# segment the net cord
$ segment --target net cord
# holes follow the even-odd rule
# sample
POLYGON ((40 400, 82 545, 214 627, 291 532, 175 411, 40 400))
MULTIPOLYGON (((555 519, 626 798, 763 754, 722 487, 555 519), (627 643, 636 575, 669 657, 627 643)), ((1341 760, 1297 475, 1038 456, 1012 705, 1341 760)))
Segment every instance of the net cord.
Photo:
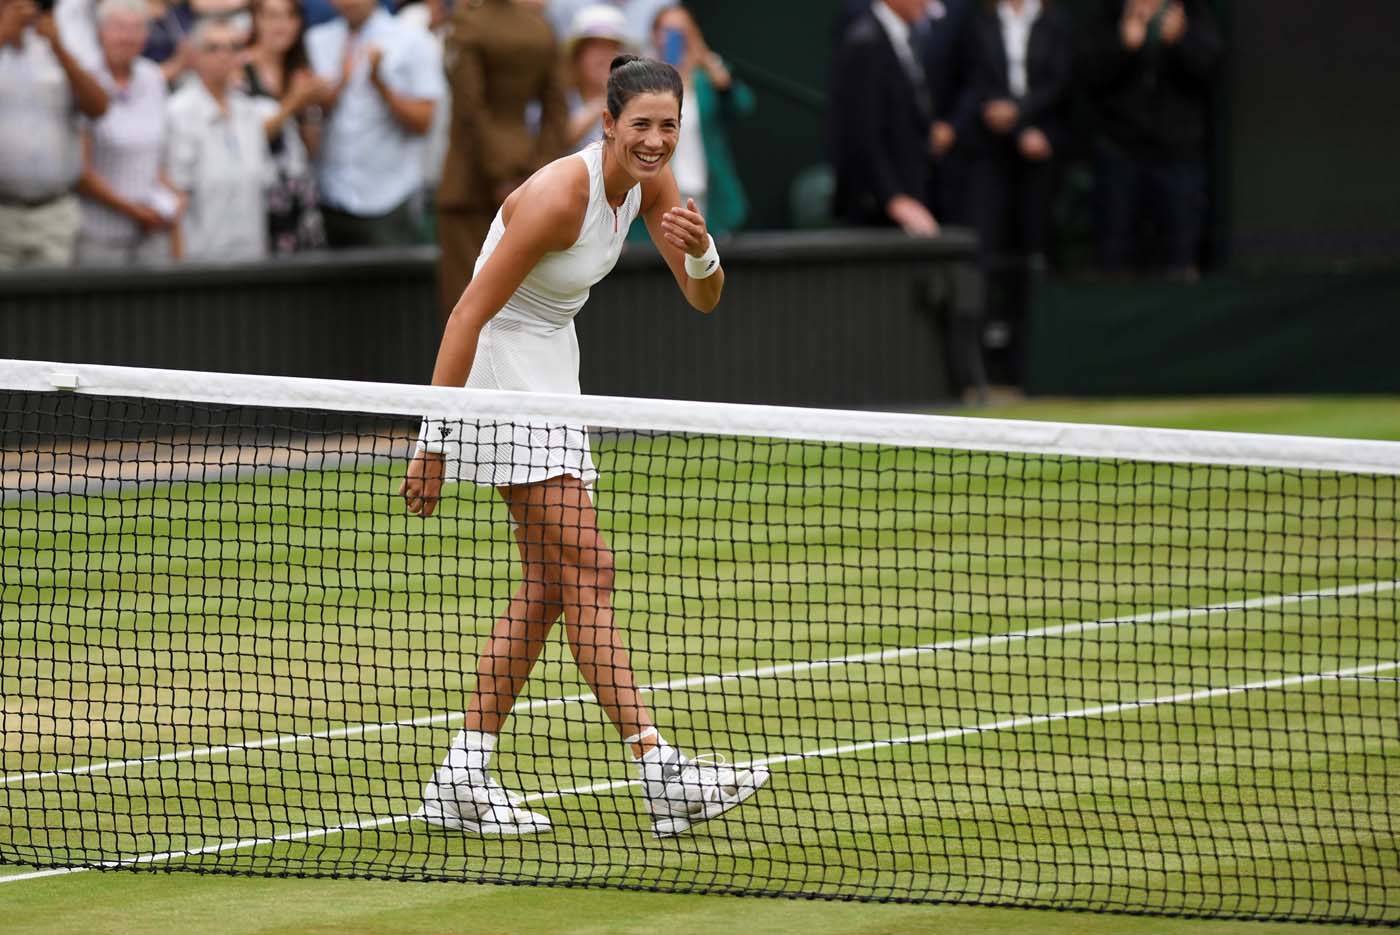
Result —
POLYGON ((50 393, 59 390, 94 396, 188 401, 220 405, 253 406, 529 424, 576 424, 646 431, 899 446, 999 453, 1023 453, 1138 461, 1289 468, 1363 474, 1400 475, 1400 442, 1098 425, 654 399, 560 395, 273 376, 186 371, 38 361, 0 360, 0 390, 50 393))

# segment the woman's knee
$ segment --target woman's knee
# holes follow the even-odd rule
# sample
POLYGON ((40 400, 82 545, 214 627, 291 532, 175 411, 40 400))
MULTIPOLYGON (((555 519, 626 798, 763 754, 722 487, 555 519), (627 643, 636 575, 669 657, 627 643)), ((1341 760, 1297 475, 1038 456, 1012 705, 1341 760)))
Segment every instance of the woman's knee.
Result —
POLYGON ((616 576, 614 556, 610 549, 602 546, 594 546, 585 548, 576 547, 569 550, 565 558, 569 581, 575 589, 607 594, 611 594, 614 588, 616 576))
POLYGON ((551 622, 561 613, 564 604, 565 590, 562 578, 557 569, 540 566, 527 566, 518 593, 519 597, 530 607, 540 609, 540 615, 548 617, 551 622))

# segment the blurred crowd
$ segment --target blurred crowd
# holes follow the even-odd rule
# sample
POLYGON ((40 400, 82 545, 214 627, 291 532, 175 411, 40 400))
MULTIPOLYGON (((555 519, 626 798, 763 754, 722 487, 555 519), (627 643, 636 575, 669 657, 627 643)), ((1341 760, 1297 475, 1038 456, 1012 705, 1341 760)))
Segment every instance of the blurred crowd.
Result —
POLYGON ((985 345, 995 382, 1022 383, 1031 283, 1048 250, 1055 227, 1056 194, 1067 158, 1092 165, 1094 238, 1099 268, 1109 276, 1147 267, 1194 279, 1207 215, 1207 158, 1209 111, 1223 45, 1207 0, 1087 0, 1077 5, 1078 19, 1053 0, 844 0, 829 98, 829 151, 835 170, 835 213, 847 223, 898 226, 911 235, 932 235, 945 223, 964 224, 977 230, 987 286, 985 345), (1088 119, 1074 110, 1087 105, 1088 119))
MULTIPOLYGON (((672 0, 401 0, 201 0, 0 0, 0 267, 46 264, 110 265, 249 259, 316 248, 441 243, 443 308, 462 291, 498 206, 535 168, 599 139, 609 63, 622 51, 646 53, 676 64, 687 82, 681 137, 672 167, 684 197, 695 197, 719 237, 744 226, 749 207, 729 147, 728 128, 755 108, 755 95, 710 48, 693 15, 672 0)), ((825 213, 840 224, 895 226, 913 235, 934 235, 942 223, 972 226, 980 236, 993 313, 1014 362, 1028 274, 1045 254, 1054 226, 1056 192, 1067 157, 1092 166, 1097 260, 1109 273, 1151 264, 1187 278, 1194 274, 1206 217, 1208 106, 1223 43, 1206 0, 1080 0, 1076 19, 1056 0, 841 0, 826 114, 835 193, 825 213), (1093 108, 1092 133, 1071 111, 1086 101, 1093 108)))
POLYGON ((673 163, 683 194, 702 204, 720 235, 742 226, 748 208, 728 149, 725 120, 753 106, 753 96, 708 46, 693 16, 673 0, 457 0, 409 0, 393 8, 384 0, 48 0, 0 0, 0 268, 47 264, 113 265, 245 260, 317 248, 407 245, 438 238, 444 248, 443 294, 446 307, 461 292, 497 207, 513 188, 546 162, 599 140, 609 64, 621 52, 648 52, 681 69, 687 86, 684 132, 673 163))

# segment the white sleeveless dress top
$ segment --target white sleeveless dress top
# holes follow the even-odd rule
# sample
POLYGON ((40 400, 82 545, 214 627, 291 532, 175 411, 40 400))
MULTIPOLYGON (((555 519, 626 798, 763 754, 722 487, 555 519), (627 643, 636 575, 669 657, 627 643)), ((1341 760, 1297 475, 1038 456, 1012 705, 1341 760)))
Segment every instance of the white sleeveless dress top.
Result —
MULTIPOLYGON (((616 212, 607 201, 603 177, 603 150, 600 142, 577 154, 586 164, 589 176, 589 202, 578 237, 570 248, 544 255, 504 306, 483 328, 467 383, 469 388, 580 395, 578 343, 573 321, 595 285, 613 269, 621 253, 630 226, 641 211, 641 186, 634 186, 616 212)), ((463 427, 460 453, 445 452, 458 480, 492 486, 528 484, 567 474, 591 485, 598 477, 584 426, 529 426, 468 421, 463 427)), ((498 246, 506 227, 498 211, 475 267, 478 274, 498 246)))

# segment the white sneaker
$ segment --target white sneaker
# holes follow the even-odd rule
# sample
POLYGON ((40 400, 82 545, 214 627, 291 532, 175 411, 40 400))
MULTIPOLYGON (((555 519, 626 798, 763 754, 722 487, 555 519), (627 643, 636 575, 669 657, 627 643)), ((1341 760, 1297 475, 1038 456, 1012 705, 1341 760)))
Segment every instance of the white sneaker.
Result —
POLYGON ((721 754, 704 754, 688 759, 672 748, 666 752, 659 779, 647 780, 644 773, 643 790, 652 818, 652 832, 658 839, 682 834, 696 824, 716 817, 744 802, 769 780, 771 772, 765 767, 740 769, 728 764, 721 754))
POLYGON ((425 788, 422 807, 414 816, 433 825, 451 830, 487 835, 521 835, 548 831, 552 825, 548 817, 522 807, 523 797, 510 793, 485 771, 449 768, 445 766, 439 768, 425 788))

